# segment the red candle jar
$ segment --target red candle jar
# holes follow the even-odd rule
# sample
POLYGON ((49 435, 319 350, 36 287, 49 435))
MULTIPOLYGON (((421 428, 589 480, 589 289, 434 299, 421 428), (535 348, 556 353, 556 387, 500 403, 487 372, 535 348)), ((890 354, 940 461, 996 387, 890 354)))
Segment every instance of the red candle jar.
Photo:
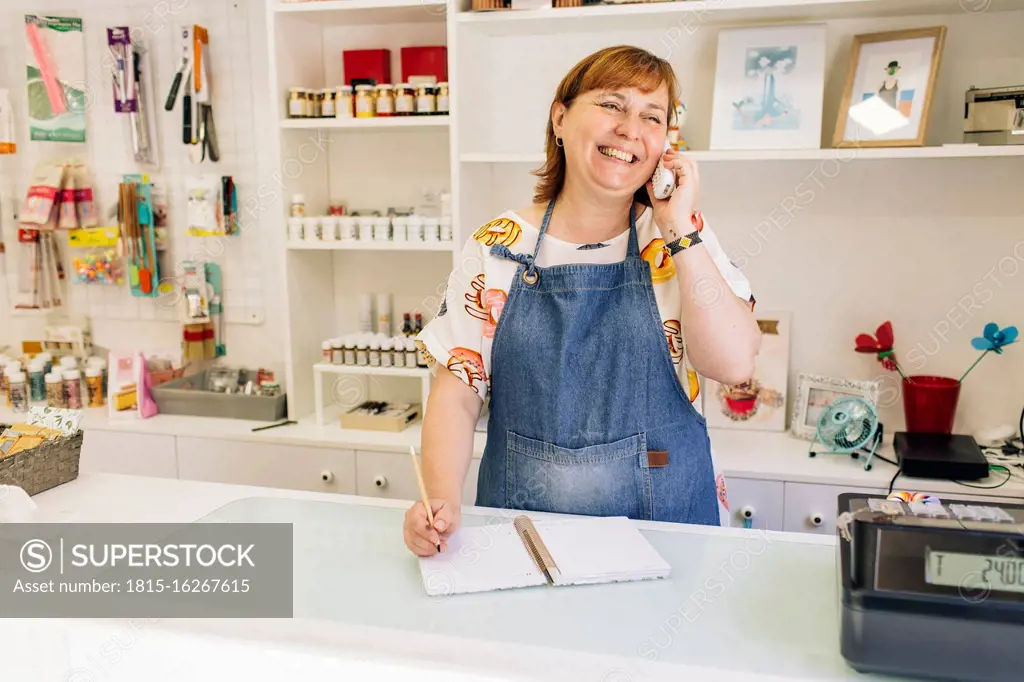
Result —
POLYGON ((909 377, 902 382, 904 412, 906 421, 907 432, 951 434, 954 422, 961 384, 959 380, 947 377, 922 375, 909 377))

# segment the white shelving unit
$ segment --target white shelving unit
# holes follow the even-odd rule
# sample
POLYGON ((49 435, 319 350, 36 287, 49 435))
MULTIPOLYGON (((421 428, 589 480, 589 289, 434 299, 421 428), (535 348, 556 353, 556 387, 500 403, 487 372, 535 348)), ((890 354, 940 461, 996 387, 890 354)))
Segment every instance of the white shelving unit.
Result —
POLYGON ((452 252, 454 242, 449 241, 427 242, 336 241, 289 241, 287 245, 288 250, 304 251, 308 250, 319 251, 387 251, 410 252, 452 252))
MULTIPOLYGON (((725 166, 731 183, 760 184, 767 167, 800 183, 800 165, 871 161, 866 170, 829 177, 830 189, 917 173, 969 176, 977 172, 1020 173, 1024 146, 960 146, 964 89, 970 86, 1006 85, 1020 72, 998 40, 978 40, 978 36, 1024 26, 1024 0, 698 0, 513 11, 470 12, 468 0, 353 0, 283 3, 267 0, 271 62, 268 75, 276 106, 276 130, 268 131, 281 161, 283 196, 302 191, 311 207, 342 199, 357 209, 415 204, 423 187, 451 190, 454 242, 425 244, 357 243, 289 243, 285 238, 286 207, 280 206, 277 228, 288 316, 287 357, 290 418, 323 421, 331 411, 319 382, 327 376, 354 376, 318 364, 321 340, 355 328, 355 294, 387 292, 393 296, 392 320, 406 310, 421 311, 428 322, 440 303, 449 271, 459 264, 463 243, 475 228, 504 210, 528 203, 534 179, 529 172, 541 165, 544 130, 552 93, 562 75, 583 56, 608 45, 627 43, 644 47, 672 62, 690 113, 683 134, 696 161, 709 164, 709 174, 725 166), (826 21, 828 47, 822 144, 829 147, 854 34, 941 24, 949 28, 925 147, 899 148, 726 151, 708 150, 717 36, 720 27, 826 21), (391 49, 394 75, 401 45, 446 44, 448 49, 451 112, 448 116, 350 120, 288 120, 283 113, 288 86, 324 87, 342 82, 341 49, 383 47, 391 49)), ((428 379, 380 372, 364 376, 397 381, 418 379, 425 399, 428 379)), ((794 192, 788 185, 766 211, 794 192)), ((890 196, 881 185, 862 190, 890 196)))
POLYGON ((386 130, 400 128, 432 128, 449 126, 450 117, 443 115, 418 115, 406 117, 356 118, 325 118, 303 119, 286 119, 281 121, 281 129, 296 129, 300 130, 317 129, 339 129, 367 131, 378 130, 386 130))
MULTIPOLYGON (((797 150, 744 150, 740 151, 720 150, 692 150, 683 153, 699 162, 762 161, 827 160, 836 159, 844 162, 867 160, 910 159, 953 159, 999 157, 1024 157, 1024 145, 986 146, 958 145, 911 148, 836 148, 797 150)), ((468 164, 526 164, 538 166, 544 162, 544 154, 462 154, 459 161, 468 164)))

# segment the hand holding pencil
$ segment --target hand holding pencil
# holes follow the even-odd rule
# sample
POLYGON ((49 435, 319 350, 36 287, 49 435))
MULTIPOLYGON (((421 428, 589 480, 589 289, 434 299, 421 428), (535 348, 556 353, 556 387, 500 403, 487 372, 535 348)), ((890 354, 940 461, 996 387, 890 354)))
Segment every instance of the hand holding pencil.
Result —
POLYGON ((414 448, 410 446, 410 451, 419 487, 421 499, 406 512, 403 533, 406 544, 417 556, 430 556, 446 550, 447 540, 458 527, 461 520, 461 511, 458 506, 443 499, 428 498, 420 466, 414 448))

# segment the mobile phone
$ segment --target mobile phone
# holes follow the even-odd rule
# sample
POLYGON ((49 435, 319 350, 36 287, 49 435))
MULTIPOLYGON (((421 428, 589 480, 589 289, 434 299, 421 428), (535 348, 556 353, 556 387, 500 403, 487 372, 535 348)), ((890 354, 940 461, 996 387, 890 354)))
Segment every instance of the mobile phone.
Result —
MULTIPOLYGON (((657 166, 651 179, 655 198, 662 200, 666 199, 670 197, 676 185, 676 177, 674 171, 670 169, 666 169, 663 164, 663 158, 660 158, 657 166)), ((662 156, 664 152, 671 148, 671 143, 666 139, 662 156)))

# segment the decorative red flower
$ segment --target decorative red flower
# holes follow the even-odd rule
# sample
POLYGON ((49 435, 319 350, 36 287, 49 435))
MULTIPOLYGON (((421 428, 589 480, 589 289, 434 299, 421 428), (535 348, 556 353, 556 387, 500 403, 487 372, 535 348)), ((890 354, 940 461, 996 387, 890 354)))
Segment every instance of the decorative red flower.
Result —
POLYGON ((894 352, 894 337, 891 322, 887 321, 878 327, 874 336, 867 334, 858 334, 855 340, 855 352, 875 354, 878 360, 887 371, 896 371, 901 373, 894 352))
POLYGON ((875 337, 868 334, 859 334, 855 339, 856 346, 855 351, 863 353, 887 353, 892 351, 894 346, 894 337, 891 322, 887 321, 877 328, 875 337))

